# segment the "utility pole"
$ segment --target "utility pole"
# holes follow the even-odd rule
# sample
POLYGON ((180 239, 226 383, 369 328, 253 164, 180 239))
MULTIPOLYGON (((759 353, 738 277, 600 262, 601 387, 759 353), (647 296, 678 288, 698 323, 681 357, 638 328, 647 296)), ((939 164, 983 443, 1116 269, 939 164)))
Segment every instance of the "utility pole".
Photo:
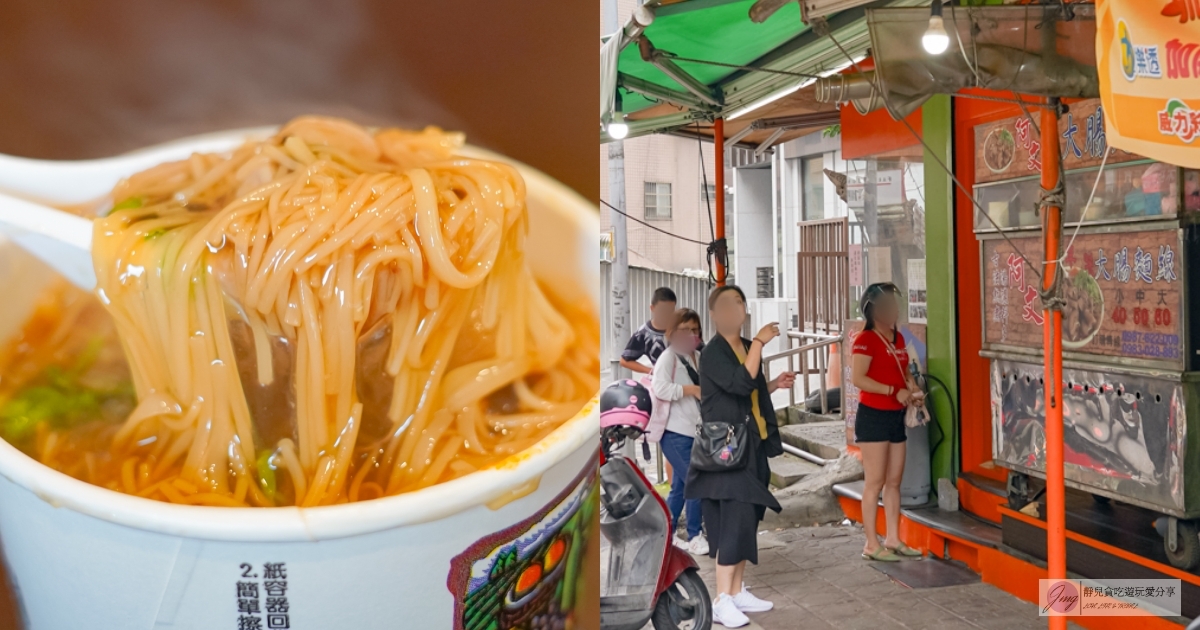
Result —
MULTIPOLYGON (((623 140, 612 140, 608 145, 609 190, 610 205, 617 210, 609 209, 613 234, 613 250, 611 296, 611 331, 613 342, 613 356, 609 357, 611 364, 610 374, 614 380, 624 377, 623 370, 620 366, 620 356, 625 344, 631 335, 631 316, 629 298, 627 226, 625 214, 626 202, 623 140)), ((603 0, 601 8, 605 31, 617 37, 626 37, 619 24, 617 0, 603 0)), ((653 19, 652 14, 644 21, 647 25, 653 19)), ((641 0, 636 5, 642 6, 641 0)))
POLYGON ((620 365, 620 356, 626 342, 631 336, 631 316, 629 296, 627 225, 625 214, 626 204, 623 140, 614 140, 608 144, 609 193, 611 205, 617 210, 610 210, 613 238, 614 258, 611 266, 612 272, 611 317, 612 323, 613 355, 610 359, 611 363, 611 373, 614 380, 625 376, 620 365))

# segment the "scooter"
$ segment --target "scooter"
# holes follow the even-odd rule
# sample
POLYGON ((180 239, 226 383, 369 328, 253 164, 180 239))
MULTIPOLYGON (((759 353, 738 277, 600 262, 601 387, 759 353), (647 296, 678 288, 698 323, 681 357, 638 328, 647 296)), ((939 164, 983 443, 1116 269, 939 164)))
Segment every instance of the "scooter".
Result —
POLYGON ((600 500, 601 566, 600 623, 602 630, 641 630, 649 620, 656 630, 710 630, 712 626, 712 603, 707 588, 698 573, 698 566, 691 555, 671 544, 672 531, 670 513, 664 501, 634 461, 619 452, 626 443, 632 443, 643 434, 649 421, 650 396, 644 387, 632 380, 621 380, 608 387, 601 398, 601 437, 600 500))

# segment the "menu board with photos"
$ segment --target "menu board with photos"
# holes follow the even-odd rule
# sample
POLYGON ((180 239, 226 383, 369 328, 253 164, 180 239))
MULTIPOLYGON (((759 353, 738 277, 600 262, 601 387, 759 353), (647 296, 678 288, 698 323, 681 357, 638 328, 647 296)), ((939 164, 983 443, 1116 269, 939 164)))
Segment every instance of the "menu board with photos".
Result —
MULTIPOLYGON (((1062 338, 1064 351, 1182 364, 1183 264, 1179 230, 1157 230, 1136 232, 1080 234, 1064 258, 1065 276, 1062 338)), ((1016 249, 1003 239, 988 240, 983 243, 985 344, 1041 349, 1044 317, 1039 291, 1040 282, 1021 258, 1021 254, 1036 266, 1041 264, 1042 256, 1040 237, 1011 239, 1016 249)))
MULTIPOLYGON (((1043 157, 1039 132, 1033 121, 1041 122, 1035 108, 1031 113, 1035 121, 1024 115, 975 127, 976 150, 975 169, 975 182, 982 183, 1006 180, 1040 174, 1043 157)), ((1108 147, 1104 127, 1104 118, 1099 99, 1090 99, 1071 104, 1068 112, 1060 117, 1058 130, 1059 142, 1064 158, 1064 166, 1067 170, 1099 166, 1108 147)), ((1143 157, 1114 148, 1108 157, 1107 165, 1142 159, 1143 157)))

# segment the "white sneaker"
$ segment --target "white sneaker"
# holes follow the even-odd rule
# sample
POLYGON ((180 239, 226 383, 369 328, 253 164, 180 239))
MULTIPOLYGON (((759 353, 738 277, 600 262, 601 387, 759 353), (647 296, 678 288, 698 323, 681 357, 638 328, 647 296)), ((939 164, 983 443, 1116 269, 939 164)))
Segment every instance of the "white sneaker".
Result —
POLYGON ((677 536, 672 535, 672 544, 682 550, 690 552, 690 546, 688 542, 684 539, 677 536))
POLYGON ((694 555, 705 556, 709 554, 710 548, 705 536, 702 534, 691 539, 691 540, 687 545, 687 551, 694 555))
POLYGON ((748 625, 751 621, 736 605, 733 598, 727 594, 721 593, 713 603, 713 622, 728 628, 736 628, 748 625))
POLYGON ((739 610, 745 613, 758 612, 765 612, 773 609, 773 603, 769 601, 763 600, 751 594, 743 583, 742 589, 739 593, 731 598, 733 602, 739 610))

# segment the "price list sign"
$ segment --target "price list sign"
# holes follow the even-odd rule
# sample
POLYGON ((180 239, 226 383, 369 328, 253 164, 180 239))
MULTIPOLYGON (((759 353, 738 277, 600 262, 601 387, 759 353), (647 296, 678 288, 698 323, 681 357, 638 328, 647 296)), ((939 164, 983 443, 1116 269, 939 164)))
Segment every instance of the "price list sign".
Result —
MULTIPOLYGON (((1064 258, 1063 298, 1063 348, 1073 352, 1175 363, 1182 362, 1182 264, 1179 231, 1172 230, 1138 232, 1079 234, 1064 258)), ((990 345, 1040 349, 1044 316, 1039 292, 1040 282, 1022 259, 1023 254, 1035 267, 1042 264, 1041 238, 1011 239, 1015 247, 1002 239, 983 241, 985 342, 990 345)))

